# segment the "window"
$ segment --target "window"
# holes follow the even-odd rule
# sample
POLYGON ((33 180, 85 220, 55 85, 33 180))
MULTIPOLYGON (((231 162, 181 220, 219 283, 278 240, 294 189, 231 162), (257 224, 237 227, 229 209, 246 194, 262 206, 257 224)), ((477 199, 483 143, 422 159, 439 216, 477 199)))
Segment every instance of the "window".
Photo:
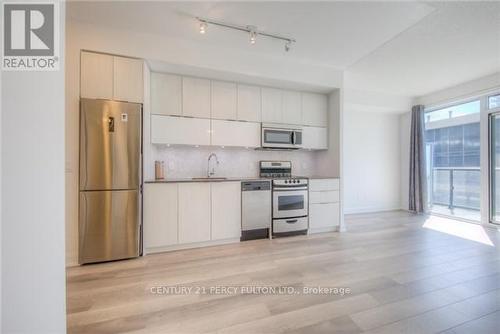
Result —
MULTIPOLYGON (((425 118, 426 123, 443 120, 450 119, 473 114, 479 113, 480 109, 480 100, 476 100, 470 102, 457 105, 427 112, 426 111, 425 118)), ((500 103, 500 97, 498 102, 500 103)))
POLYGON ((498 95, 489 96, 488 99, 488 109, 494 109, 500 107, 500 94, 496 94, 498 95))

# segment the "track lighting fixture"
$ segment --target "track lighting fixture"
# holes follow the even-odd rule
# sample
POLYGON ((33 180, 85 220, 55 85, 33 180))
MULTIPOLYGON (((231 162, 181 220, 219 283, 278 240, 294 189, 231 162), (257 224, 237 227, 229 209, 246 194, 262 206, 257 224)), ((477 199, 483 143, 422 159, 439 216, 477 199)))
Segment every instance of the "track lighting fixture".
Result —
POLYGON ((280 40, 286 42, 284 47, 286 52, 290 51, 292 44, 296 42, 294 38, 282 36, 277 34, 273 34, 258 30, 256 26, 241 26, 207 19, 203 18, 197 17, 199 24, 199 30, 201 34, 205 34, 207 30, 209 24, 218 26, 224 28, 236 30, 248 33, 249 35, 249 41, 252 45, 256 43, 257 37, 258 35, 271 38, 280 40))

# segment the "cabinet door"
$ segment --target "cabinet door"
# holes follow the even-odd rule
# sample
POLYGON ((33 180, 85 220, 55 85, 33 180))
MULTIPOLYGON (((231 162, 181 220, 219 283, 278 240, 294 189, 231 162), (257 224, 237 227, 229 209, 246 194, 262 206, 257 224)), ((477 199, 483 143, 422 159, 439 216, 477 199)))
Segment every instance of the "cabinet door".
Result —
POLYGON ((176 75, 157 73, 151 73, 151 104, 152 114, 175 115, 182 116, 182 77, 176 75))
POLYGON ((340 198, 340 194, 338 190, 333 190, 331 191, 310 191, 309 194, 309 203, 311 204, 315 204, 334 203, 339 202, 340 198))
POLYGON ((114 59, 114 74, 113 97, 115 100, 139 103, 143 102, 144 85, 143 80, 143 67, 144 65, 142 60, 115 56, 114 59))
POLYGON ((241 182, 219 182, 217 183, 211 183, 211 195, 212 201, 211 216, 212 230, 211 239, 214 240, 240 238, 241 234, 241 182))
POLYGON ((282 123, 282 91, 278 89, 268 88, 262 88, 262 122, 278 123, 282 123))
POLYGON ((183 92, 182 96, 183 116, 206 118, 210 118, 211 113, 210 110, 211 105, 210 100, 210 80, 188 77, 183 77, 183 92))
POLYGON ((322 94, 308 93, 302 93, 302 112, 303 124, 305 125, 326 127, 327 125, 328 104, 327 100, 327 96, 322 94))
POLYGON ((211 145, 223 146, 246 147, 251 147, 253 148, 260 147, 260 139, 261 128, 260 123, 234 121, 212 120, 211 145))
POLYGON ((173 245, 178 243, 178 213, 177 209, 178 199, 177 183, 160 183, 158 184, 146 184, 144 188, 144 244, 146 249, 151 248, 173 245))
POLYGON ((337 178, 330 178, 326 179, 313 179, 309 180, 309 190, 312 191, 324 191, 339 190, 340 188, 340 180, 337 178))
POLYGON ((339 203, 329 203, 327 204, 310 204, 309 221, 310 229, 318 229, 338 226, 340 221, 339 207, 339 203))
POLYGON ((216 81, 212 81, 211 85, 211 119, 237 120, 237 86, 233 83, 216 81))
POLYGON ((254 122, 261 122, 261 91, 260 87, 254 86, 245 85, 237 84, 237 114, 238 120, 254 122))
POLYGON ((84 98, 105 99, 113 99, 113 56, 88 52, 81 52, 80 87, 80 96, 84 98))
POLYGON ((156 115, 151 115, 151 140, 153 144, 172 144, 195 145, 210 145, 210 119, 185 118, 183 117, 156 115))
POLYGON ((328 139, 327 128, 323 127, 319 127, 303 126, 303 147, 309 149, 328 149, 328 139))
POLYGON ((294 91, 283 91, 283 105, 282 109, 283 123, 288 124, 293 124, 302 125, 302 110, 301 93, 294 91))
POLYGON ((210 194, 210 183, 178 183, 179 191, 179 201, 178 205, 179 209, 179 243, 190 243, 208 241, 211 237, 211 217, 210 194))

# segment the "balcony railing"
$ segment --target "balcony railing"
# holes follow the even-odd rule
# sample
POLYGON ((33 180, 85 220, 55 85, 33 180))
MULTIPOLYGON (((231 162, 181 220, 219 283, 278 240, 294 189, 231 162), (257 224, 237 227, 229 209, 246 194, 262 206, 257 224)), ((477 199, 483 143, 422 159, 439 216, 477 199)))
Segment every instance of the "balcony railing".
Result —
POLYGON ((432 171, 429 182, 429 202, 433 204, 446 206, 450 209, 457 208, 461 208, 475 210, 480 210, 480 167, 435 167, 432 171))

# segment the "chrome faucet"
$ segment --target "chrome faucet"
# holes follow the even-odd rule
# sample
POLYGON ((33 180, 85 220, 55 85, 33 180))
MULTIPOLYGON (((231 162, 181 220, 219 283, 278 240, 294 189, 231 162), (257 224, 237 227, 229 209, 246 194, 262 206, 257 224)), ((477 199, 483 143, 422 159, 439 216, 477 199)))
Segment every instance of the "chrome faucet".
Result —
POLYGON ((212 157, 215 157, 216 161, 216 164, 219 165, 219 161, 217 156, 215 153, 211 153, 208 158, 207 165, 207 177, 209 177, 209 178, 215 175, 215 168, 213 165, 211 170, 210 168, 211 164, 210 165, 212 157))

